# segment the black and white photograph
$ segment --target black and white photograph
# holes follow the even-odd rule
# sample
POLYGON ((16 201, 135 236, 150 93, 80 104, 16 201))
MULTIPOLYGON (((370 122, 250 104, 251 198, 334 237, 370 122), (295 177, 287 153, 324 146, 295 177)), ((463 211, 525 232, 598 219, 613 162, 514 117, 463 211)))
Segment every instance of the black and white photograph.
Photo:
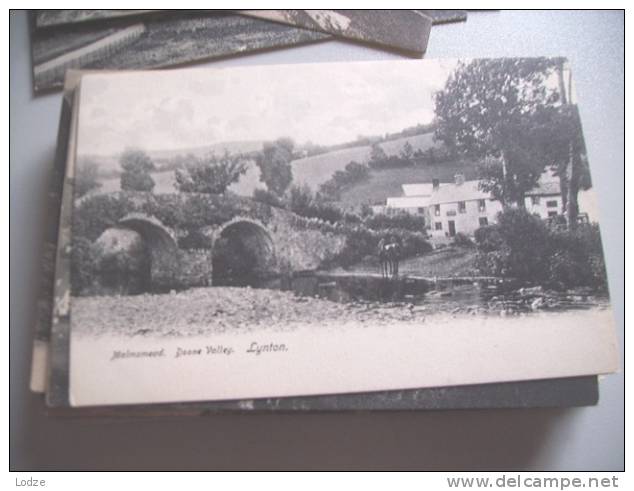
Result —
POLYGON ((65 70, 70 69, 145 69, 180 65, 237 54, 316 42, 330 38, 327 34, 236 14, 217 12, 186 11, 146 13, 140 16, 110 16, 94 22, 65 24, 45 29, 32 29, 31 40, 34 90, 39 93, 63 87, 65 70))
MULTIPOLYGON (((395 390, 361 393, 278 398, 247 399, 235 401, 212 401, 201 403, 161 405, 157 408, 151 405, 136 406, 134 414, 145 416, 158 415, 206 414, 212 411, 285 411, 398 410, 506 407, 552 407, 596 404, 598 395, 597 376, 579 377, 435 388, 395 390)), ((49 195, 51 212, 57 212, 48 230, 47 251, 43 258, 42 286, 38 303, 38 313, 31 374, 31 390, 45 393, 48 410, 61 414, 70 407, 69 390, 70 309, 68 305, 70 290, 70 256, 68 252, 70 247, 74 166, 77 89, 82 72, 72 72, 66 77, 63 111, 60 119, 56 171, 63 175, 65 170, 68 178, 64 182, 52 181, 49 195)), ((115 417, 130 416, 130 408, 91 408, 81 412, 85 415, 115 417)))
POLYGON ((350 63, 84 75, 81 84, 72 221, 70 398, 74 405, 116 404, 321 394, 496 382, 609 373, 617 368, 613 323, 591 179, 569 65, 563 58, 528 58, 350 63), (223 379, 210 386, 202 381, 222 368, 223 379), (288 377, 272 377, 286 369, 294 373, 288 377), (184 379, 178 370, 197 374, 184 379))
MULTIPOLYGON (((323 32, 335 35, 335 36, 392 48, 420 57, 426 49, 433 21, 432 17, 422 11, 410 10, 313 10, 245 10, 240 12, 250 16, 323 32)), ((437 19, 455 19, 449 12, 457 13, 458 11, 438 11, 437 19)), ((455 17, 463 18, 459 13, 455 17)))

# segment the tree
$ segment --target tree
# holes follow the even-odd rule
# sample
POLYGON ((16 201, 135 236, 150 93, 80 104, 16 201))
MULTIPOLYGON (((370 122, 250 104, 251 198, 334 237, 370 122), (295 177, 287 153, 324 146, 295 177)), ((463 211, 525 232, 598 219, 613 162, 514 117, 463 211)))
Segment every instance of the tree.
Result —
POLYGON ((340 201, 341 191, 351 186, 368 178, 370 171, 367 165, 361 164, 355 161, 352 161, 347 164, 343 170, 335 171, 330 179, 320 185, 320 193, 329 200, 334 201, 340 201))
POLYGON ((552 168, 560 180, 560 185, 562 196, 563 211, 567 216, 569 227, 575 229, 577 224, 578 212, 578 193, 580 189, 587 189, 591 187, 591 181, 585 146, 578 109, 576 105, 572 103, 570 96, 571 90, 569 77, 567 88, 564 78, 564 59, 558 61, 557 68, 558 87, 562 104, 553 119, 550 144, 548 149, 552 164, 552 168))
POLYGON ((299 215, 306 216, 313 204, 314 198, 312 191, 306 184, 300 185, 302 186, 296 185, 291 186, 288 198, 288 206, 290 210, 299 215))
POLYGON ((559 104, 560 94, 546 82, 554 73, 559 60, 542 58, 523 58, 525 59, 478 60, 459 64, 448 80, 444 88, 435 95, 436 130, 434 139, 444 142, 448 149, 471 158, 491 158, 497 160, 499 169, 485 175, 482 184, 483 190, 496 188, 501 190, 505 205, 514 202, 520 207, 524 207, 524 194, 535 186, 546 165, 541 149, 533 144, 537 136, 536 130, 549 112, 559 104))
POLYGON ((256 201, 280 208, 285 208, 285 204, 282 199, 276 194, 272 192, 267 189, 255 188, 252 197, 256 201))
POLYGON ((400 158, 407 161, 411 161, 414 155, 414 151, 412 145, 408 142, 410 141, 406 141, 400 153, 400 158))
POLYGON ((256 156, 256 163, 260 170, 260 181, 266 184, 268 190, 282 196, 292 181, 292 171, 291 162, 293 159, 294 142, 288 138, 281 138, 271 143, 264 143, 262 151, 256 156))
POLYGON ((230 155, 226 150, 222 157, 216 157, 213 153, 204 157, 198 158, 192 155, 189 156, 185 165, 175 171, 176 186, 179 191, 183 192, 213 194, 223 194, 232 183, 237 182, 247 169, 247 160, 241 155, 230 155))
POLYGON ((531 115, 522 116, 499 131, 506 141, 505 150, 497 156, 488 155, 478 167, 480 181, 479 186, 481 190, 488 192, 505 206, 514 203, 523 208, 525 204, 525 193, 536 186, 550 158, 547 149, 550 143, 551 134, 553 130, 551 120, 554 109, 546 109, 531 115))
POLYGON ((75 185, 75 197, 81 197, 93 190, 102 186, 98 179, 98 166, 96 162, 90 158, 81 163, 81 166, 77 175, 75 185))
POLYGON ((370 152, 370 158, 369 163, 370 167, 380 167, 387 159, 387 155, 383 149, 378 142, 372 144, 370 152))
POLYGON ((153 190, 155 183, 150 173, 155 169, 154 164, 150 158, 144 151, 137 149, 126 149, 120 157, 120 165, 123 171, 120 178, 120 186, 122 190, 142 191, 149 192, 153 190))

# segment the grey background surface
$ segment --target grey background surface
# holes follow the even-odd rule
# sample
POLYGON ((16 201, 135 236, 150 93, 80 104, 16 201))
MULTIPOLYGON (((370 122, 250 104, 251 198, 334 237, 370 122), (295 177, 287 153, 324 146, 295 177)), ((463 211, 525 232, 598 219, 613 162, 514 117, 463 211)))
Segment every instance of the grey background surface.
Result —
MULTIPOLYGON (((276 414, 226 414, 197 419, 176 418, 164 420, 106 421, 53 419, 46 416, 41 398, 28 392, 31 343, 46 211, 46 192, 51 170, 61 98, 59 93, 34 98, 31 89, 30 57, 26 13, 12 11, 10 23, 10 351, 11 384, 10 401, 10 458, 13 471, 51 470, 324 469, 519 470, 622 470, 624 466, 624 374, 609 375, 600 384, 600 403, 595 407, 569 409, 450 411, 408 413, 276 414)), ((426 58, 566 55, 572 62, 594 185, 599 195, 602 231, 611 292, 623 358, 624 289, 624 14, 612 11, 505 11, 469 13, 468 22, 433 27, 426 58)), ((358 45, 331 41, 315 45, 239 57, 208 64, 212 66, 390 59, 399 55, 358 45)))

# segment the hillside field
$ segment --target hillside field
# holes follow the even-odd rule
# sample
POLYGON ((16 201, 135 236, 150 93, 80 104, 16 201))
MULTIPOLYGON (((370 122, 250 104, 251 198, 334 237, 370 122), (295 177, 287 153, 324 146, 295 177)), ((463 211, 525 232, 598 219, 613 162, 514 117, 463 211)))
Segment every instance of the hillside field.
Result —
POLYGON ((454 182, 455 174, 460 173, 464 174, 466 179, 476 179, 475 167, 466 165, 462 162, 446 162, 440 164, 406 167, 387 170, 372 170, 368 179, 357 184, 342 192, 340 203, 347 208, 357 207, 363 204, 370 204, 385 203, 386 197, 394 197, 403 195, 401 185, 407 183, 414 183, 431 182, 436 178, 443 182, 454 182))
MULTIPOLYGON (((318 190, 319 186, 331 178, 335 171, 344 169, 346 165, 352 161, 368 163, 371 148, 368 144, 355 147, 346 148, 292 161, 293 184, 306 184, 314 191, 318 190)), ((252 152, 261 149, 262 142, 229 142, 183 151, 157 151, 149 153, 151 158, 160 165, 169 159, 179 155, 190 153, 199 156, 210 151, 220 154, 225 150, 232 152, 252 152)), ((372 193, 371 200, 384 199, 383 195, 390 196, 400 195, 400 184, 411 181, 408 173, 415 169, 396 169, 389 171, 374 171, 372 180, 377 182, 371 189, 372 193), (388 186, 387 194, 381 191, 384 186, 382 181, 386 179, 399 183, 388 186), (397 181, 404 178, 402 182, 397 181)), ((389 155, 398 154, 408 141, 414 150, 425 150, 435 145, 432 134, 428 133, 391 140, 380 144, 384 151, 389 155)), ((230 190, 240 195, 251 196, 256 187, 265 188, 259 180, 260 171, 252 160, 247 171, 238 182, 231 186, 230 190)), ((99 163, 101 169, 107 169, 114 174, 101 178, 102 186, 98 192, 110 192, 119 190, 119 172, 118 163, 114 157, 91 157, 99 163)), ((155 192, 162 193, 174 192, 174 170, 160 170, 152 174, 156 183, 155 192)), ((358 193, 352 188, 349 200, 351 204, 360 204, 367 201, 354 198, 358 193)), ((422 181, 423 177, 418 177, 417 182, 422 181)), ((424 172, 419 175, 428 175, 424 172)))
MULTIPOLYGON (((347 148, 296 160, 292 162, 293 170, 293 180, 295 184, 306 184, 314 191, 331 177, 336 171, 344 169, 346 165, 352 161, 360 163, 368 163, 371 148, 368 144, 362 146, 347 148)), ((388 155, 397 155, 408 141, 414 150, 419 150, 423 151, 435 145, 432 133, 406 137, 384 142, 379 144, 388 155)))

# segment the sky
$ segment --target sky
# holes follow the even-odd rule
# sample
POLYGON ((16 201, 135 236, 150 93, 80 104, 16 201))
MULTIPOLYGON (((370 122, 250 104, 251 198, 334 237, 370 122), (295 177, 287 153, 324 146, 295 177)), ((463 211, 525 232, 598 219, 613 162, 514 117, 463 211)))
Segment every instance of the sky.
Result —
POLYGON ((409 60, 399 61, 324 63, 214 69, 187 69, 156 72, 135 72, 108 74, 91 74, 82 78, 77 152, 79 156, 90 155, 115 156, 129 146, 149 151, 185 149, 232 141, 267 141, 289 136, 299 144, 309 141, 315 144, 329 145, 354 140, 360 135, 378 135, 429 122, 433 119, 433 94, 442 87, 457 62, 450 60, 409 60))

